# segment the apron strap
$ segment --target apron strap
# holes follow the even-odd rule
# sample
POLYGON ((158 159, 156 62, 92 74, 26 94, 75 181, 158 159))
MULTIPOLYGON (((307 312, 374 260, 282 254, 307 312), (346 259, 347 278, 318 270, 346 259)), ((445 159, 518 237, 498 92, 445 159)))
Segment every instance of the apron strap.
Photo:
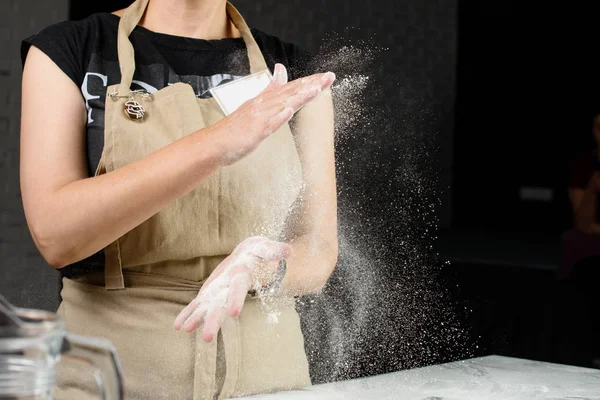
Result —
POLYGON ((220 400, 230 398, 235 392, 239 376, 239 371, 241 367, 241 348, 240 337, 241 333, 238 319, 227 317, 224 322, 219 332, 222 336, 222 343, 223 347, 219 347, 219 342, 216 336, 210 343, 204 342, 201 330, 196 331, 196 352, 194 373, 193 394, 194 398, 209 399, 213 399, 214 393, 220 391, 218 398, 220 400), (217 372, 217 361, 218 353, 224 353, 225 361, 225 376, 221 387, 217 387, 218 384, 216 376, 217 372))
POLYGON ((203 340, 201 330, 195 332, 196 341, 194 373, 193 392, 191 395, 195 398, 206 399, 212 399, 216 388, 217 352, 217 336, 211 342, 207 343, 203 340))
POLYGON ((223 336, 223 342, 224 348, 221 350, 225 352, 226 364, 226 371, 225 378, 219 399, 224 399, 232 397, 235 392, 240 373, 239 373, 241 366, 241 355, 242 355, 240 339, 241 335, 241 331, 239 319, 227 317, 224 322, 221 328, 221 332, 223 336))
POLYGON ((249 28, 245 21, 237 9, 229 2, 227 2, 227 12, 231 21, 240 32, 247 48, 248 55, 251 74, 263 71, 268 69, 264 57, 249 28))
POLYGON ((121 82, 119 88, 119 95, 124 96, 128 96, 135 69, 135 61, 134 50, 129 38, 129 36, 141 19, 147 7, 148 0, 137 0, 125 10, 119 22, 117 42, 118 48, 118 57, 121 75, 121 82))
POLYGON ((108 246, 104 249, 105 257, 105 269, 104 274, 105 286, 106 290, 125 289, 120 246, 119 238, 113 244, 108 246))
MULTIPOLYGON (((147 7, 149 0, 137 0, 125 10, 119 22, 117 43, 118 45, 118 56, 121 75, 121 80, 118 91, 119 95, 124 96, 128 95, 135 70, 135 62, 134 49, 129 39, 130 34, 135 28, 141 19, 147 7)), ((226 9, 229 17, 232 22, 240 32, 243 39, 246 44, 251 73, 255 73, 268 69, 261 51, 245 21, 238 11, 231 3, 227 2, 226 9)))
MULTIPOLYGON (((118 47, 118 56, 121 75, 121 81, 118 87, 118 95, 128 97, 135 69, 135 52, 129 37, 141 19, 148 5, 149 0, 135 0, 124 12, 119 22, 117 43, 118 47)), ((233 5, 227 2, 226 11, 231 21, 240 32, 246 45, 250 68, 250 73, 256 73, 266 70, 267 66, 261 51, 244 19, 233 5)), ((110 289, 123 289, 125 285, 122 268, 123 267, 122 256, 118 240, 112 246, 108 246, 105 250, 106 261, 105 266, 105 288, 110 289)))

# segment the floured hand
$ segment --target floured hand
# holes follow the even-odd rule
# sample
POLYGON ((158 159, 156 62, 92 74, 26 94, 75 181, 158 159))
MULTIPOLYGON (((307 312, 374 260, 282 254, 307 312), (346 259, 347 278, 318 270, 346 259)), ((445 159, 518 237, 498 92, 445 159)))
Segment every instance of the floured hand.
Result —
POLYGON ((330 88, 335 79, 335 74, 330 72, 311 75, 288 82, 287 71, 282 64, 276 64, 273 79, 269 87, 256 97, 246 102, 234 112, 218 122, 206 128, 209 133, 213 135, 213 139, 223 150, 221 161, 224 165, 232 165, 252 152, 270 135, 277 131, 280 127, 290 120, 295 113, 318 96, 321 92, 330 88))
POLYGON ((288 258, 292 252, 292 246, 288 244, 274 241, 257 236, 248 238, 241 242, 228 257, 223 260, 203 285, 197 296, 177 317, 173 327, 178 330, 183 329, 188 332, 193 332, 203 324, 203 339, 208 342, 212 341, 228 315, 232 317, 238 316, 242 309, 249 289, 259 290, 271 282, 279 266, 279 261, 288 258))

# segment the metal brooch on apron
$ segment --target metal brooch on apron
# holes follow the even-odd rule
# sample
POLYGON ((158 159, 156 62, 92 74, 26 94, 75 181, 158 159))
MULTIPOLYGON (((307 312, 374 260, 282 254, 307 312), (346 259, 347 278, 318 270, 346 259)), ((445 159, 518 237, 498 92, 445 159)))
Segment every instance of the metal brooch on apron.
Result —
MULTIPOLYGON (((127 399, 207 399, 235 397, 268 391, 291 389, 311 385, 299 318, 292 298, 277 299, 278 323, 269 323, 269 313, 258 299, 248 299, 239 317, 227 319, 217 338, 210 343, 203 342, 201 332, 188 333, 175 331, 172 326, 175 317, 196 295, 203 282, 224 258, 245 238, 257 234, 276 239, 283 228, 286 217, 301 188, 301 165, 290 128, 287 124, 268 138, 251 154, 234 165, 222 168, 211 176, 202 184, 105 248, 105 273, 103 277, 83 277, 76 280, 63 278, 62 302, 59 309, 70 332, 109 339, 116 346, 123 367, 127 399)), ((104 149, 96 175, 108 173, 159 150, 182 137, 217 122, 224 116, 214 99, 198 99, 190 85, 178 82, 146 96, 129 90, 135 69, 134 50, 129 37, 144 13, 148 0, 136 0, 122 15, 118 31, 118 52, 122 82, 107 88, 104 149)), ((73 369, 60 373, 56 399, 93 399, 94 381, 86 382, 83 373, 73 369)), ((236 9, 228 2, 227 13, 246 43, 251 74, 267 69, 264 58, 247 25, 236 9)))

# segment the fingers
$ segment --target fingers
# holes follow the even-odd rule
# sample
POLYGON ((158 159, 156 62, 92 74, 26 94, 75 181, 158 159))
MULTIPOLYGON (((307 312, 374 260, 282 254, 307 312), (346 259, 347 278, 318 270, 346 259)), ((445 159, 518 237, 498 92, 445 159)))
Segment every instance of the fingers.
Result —
POLYGON ((185 307, 176 318, 174 324, 174 328, 179 331, 185 322, 191 315, 196 309, 199 303, 198 299, 196 298, 185 307))
POLYGON ((229 255, 222 261, 208 278, 204 283, 200 289, 199 294, 204 293, 210 287, 212 283, 221 273, 221 271, 227 270, 233 259, 232 255, 229 255))
POLYGON ((237 260, 241 255, 246 254, 256 256, 262 259, 272 260, 276 261, 290 257, 293 251, 293 247, 288 243, 274 241, 262 236, 254 236, 248 238, 243 241, 235 248, 234 253, 236 257, 236 263, 237 265, 237 260))
POLYGON ((237 262, 229 265, 229 269, 220 273, 210 285, 204 285, 206 289, 186 306, 177 317, 174 323, 174 327, 177 331, 182 329, 189 333, 194 331, 204 323, 203 336, 204 340, 209 341, 216 335, 228 313, 233 317, 237 316, 242 310, 246 295, 250 287, 250 277, 248 267, 242 262, 237 262))
POLYGON ((286 243, 273 241, 259 236, 249 238, 240 243, 228 258, 222 269, 218 267, 219 272, 210 283, 204 283, 199 295, 186 306, 175 319, 174 327, 177 331, 183 328, 186 332, 192 332, 204 323, 203 339, 208 342, 213 340, 227 316, 238 317, 243 307, 247 293, 252 284, 250 271, 254 269, 256 262, 273 261, 289 258, 292 253, 292 246, 286 243))
POLYGON ((307 87, 314 86, 319 87, 323 89, 331 85, 335 79, 335 74, 331 72, 321 73, 315 74, 297 79, 290 82, 278 89, 277 93, 281 94, 285 94, 291 92, 299 91, 307 87))
POLYGON ((189 317, 185 321, 182 326, 186 332, 190 333, 196 330, 204 321, 208 310, 206 306, 201 304, 197 307, 196 307, 189 317))
POLYGON ((332 85, 336 78, 335 74, 332 72, 326 72, 328 73, 317 74, 316 76, 317 82, 316 84, 320 85, 321 90, 324 90, 328 88, 332 85))
POLYGON ((328 88, 332 85, 336 78, 336 75, 332 72, 327 72, 321 77, 320 82, 322 90, 324 90, 328 88))
POLYGON ((271 133, 276 131, 292 118, 295 112, 295 109, 291 107, 284 107, 283 111, 271 118, 267 121, 264 134, 267 135, 271 133))
POLYGON ((335 79, 334 73, 326 73, 324 74, 318 74, 305 78, 299 79, 284 85, 277 89, 272 90, 264 95, 260 100, 265 108, 270 108, 273 115, 279 116, 278 114, 283 113, 287 107, 293 108, 294 112, 299 110, 331 85, 335 79))
POLYGON ((250 281, 250 277, 248 273, 244 274, 240 273, 235 275, 232 279, 227 301, 227 309, 229 316, 233 317, 237 317, 240 313, 243 307, 245 300, 247 294, 251 286, 250 281))
POLYGON ((227 293, 227 301, 224 302, 219 299, 212 301, 205 314, 199 314, 204 320, 200 320, 198 324, 194 317, 193 313, 191 318, 187 320, 185 325, 186 329, 189 320, 189 329, 195 329, 202 323, 204 323, 203 334, 203 339, 208 342, 214 339, 222 326, 227 316, 236 317, 239 315, 243 307, 246 295, 250 287, 250 276, 246 267, 240 265, 232 275, 227 293))
POLYGON ((216 336, 219 330, 223 324, 227 315, 227 309, 221 305, 217 305, 211 308, 206 314, 203 331, 203 339, 207 342, 212 341, 216 336))
POLYGON ((215 301, 210 302, 194 300, 178 315, 174 324, 174 328, 178 330, 182 329, 190 334, 203 324, 204 324, 203 336, 204 340, 209 341, 215 336, 222 324, 227 313, 227 309, 223 302, 215 301))
POLYGON ((277 63, 274 68, 273 77, 272 81, 264 92, 267 93, 285 85, 288 81, 288 77, 287 70, 283 64, 277 63))
POLYGON ((274 72, 274 80, 276 83, 278 87, 284 86, 288 81, 288 77, 287 70, 283 64, 279 63, 275 65, 274 72))
POLYGON ((279 103, 287 107, 292 108, 294 112, 298 111, 305 105, 315 98, 321 93, 321 89, 318 87, 312 87, 298 92, 294 94, 289 96, 279 103))
POLYGON ((276 104, 288 99, 289 97, 297 95, 301 93, 316 91, 317 93, 329 87, 335 81, 335 74, 331 72, 315 74, 304 78, 297 79, 291 82, 287 82, 287 72, 282 64, 280 68, 276 66, 273 80, 268 89, 260 95, 257 99, 260 103, 266 103, 270 105, 276 104))
MULTIPOLYGON (((332 84, 335 78, 334 73, 317 74, 287 83, 287 72, 283 65, 277 64, 274 73, 274 78, 268 89, 252 100, 245 103, 239 112, 234 113, 228 117, 229 121, 243 121, 244 128, 252 130, 258 134, 257 139, 261 140, 270 135, 291 119, 294 114, 316 97, 326 88, 332 84)), ((254 142, 246 148, 253 149, 258 143, 254 142)), ((232 158, 238 158, 241 156, 237 155, 232 158)))
POLYGON ((290 257, 292 253, 292 246, 286 243, 271 241, 263 241, 265 242, 258 243, 251 249, 251 253, 256 256, 269 261, 277 261, 282 259, 286 259, 290 257))
POLYGON ((278 96, 287 97, 312 88, 317 88, 319 92, 331 86, 335 79, 335 74, 331 72, 321 73, 298 79, 288 83, 280 88, 273 91, 273 96, 278 96))

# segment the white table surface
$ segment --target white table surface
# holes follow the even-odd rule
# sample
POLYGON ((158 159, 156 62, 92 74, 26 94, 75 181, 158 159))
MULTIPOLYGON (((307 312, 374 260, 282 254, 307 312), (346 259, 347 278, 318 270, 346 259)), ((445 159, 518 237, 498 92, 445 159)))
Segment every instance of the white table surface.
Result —
POLYGON ((315 385, 305 389, 244 397, 249 400, 287 400, 291 399, 326 400, 385 400, 389 399, 416 400, 447 400, 488 399, 535 400, 539 399, 556 400, 600 400, 600 370, 561 365, 499 356, 487 356, 455 362, 344 381, 315 385))

